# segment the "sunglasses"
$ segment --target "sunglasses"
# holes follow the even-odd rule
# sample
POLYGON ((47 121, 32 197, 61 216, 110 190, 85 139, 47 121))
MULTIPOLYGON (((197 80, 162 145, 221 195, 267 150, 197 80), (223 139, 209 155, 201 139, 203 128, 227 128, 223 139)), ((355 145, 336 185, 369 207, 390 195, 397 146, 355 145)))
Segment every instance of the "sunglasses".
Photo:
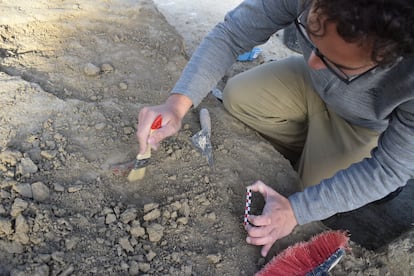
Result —
POLYGON ((378 66, 373 66, 366 71, 356 75, 349 75, 339 68, 337 64, 331 61, 322 54, 319 50, 313 43, 309 36, 307 28, 304 22, 306 22, 305 17, 305 12, 303 12, 295 19, 295 25, 299 33, 306 44, 313 52, 324 64, 327 68, 329 70, 342 81, 348 84, 359 78, 372 70, 378 66))

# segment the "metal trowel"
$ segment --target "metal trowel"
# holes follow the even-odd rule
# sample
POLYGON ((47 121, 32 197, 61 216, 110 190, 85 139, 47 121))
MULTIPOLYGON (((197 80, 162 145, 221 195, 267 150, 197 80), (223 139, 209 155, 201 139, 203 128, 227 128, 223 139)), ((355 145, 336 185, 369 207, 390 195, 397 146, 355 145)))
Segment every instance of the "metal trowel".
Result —
POLYGON ((211 121, 210 117, 209 112, 206 108, 202 108, 200 111, 200 118, 201 130, 198 132, 191 138, 193 143, 196 147, 196 148, 200 150, 203 156, 206 156, 208 163, 210 167, 214 167, 214 163, 212 147, 210 138, 211 136, 211 121))

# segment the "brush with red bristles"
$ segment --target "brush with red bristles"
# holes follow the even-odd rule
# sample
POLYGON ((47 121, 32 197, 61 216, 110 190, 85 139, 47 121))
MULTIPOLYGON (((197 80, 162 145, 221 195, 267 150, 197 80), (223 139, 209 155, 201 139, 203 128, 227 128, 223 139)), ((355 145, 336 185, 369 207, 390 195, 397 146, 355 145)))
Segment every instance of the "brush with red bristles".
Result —
POLYGON ((301 242, 290 247, 289 247, 273 258, 262 270, 255 274, 255 276, 324 276, 329 275, 328 273, 340 260, 345 253, 345 250, 348 249, 349 236, 347 232, 341 231, 326 231, 314 237, 308 242, 301 242))

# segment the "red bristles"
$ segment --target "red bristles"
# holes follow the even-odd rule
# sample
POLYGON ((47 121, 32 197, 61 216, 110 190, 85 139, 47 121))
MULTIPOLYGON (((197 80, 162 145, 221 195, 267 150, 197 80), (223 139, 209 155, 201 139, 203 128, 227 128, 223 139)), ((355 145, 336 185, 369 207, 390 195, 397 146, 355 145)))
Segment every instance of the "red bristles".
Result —
POLYGON ((314 237, 308 242, 301 242, 286 249, 278 255, 273 258, 263 269, 256 274, 256 276, 301 276, 305 275, 323 263, 336 252, 339 248, 347 249, 347 245, 349 240, 349 237, 347 233, 343 231, 327 231, 314 237))

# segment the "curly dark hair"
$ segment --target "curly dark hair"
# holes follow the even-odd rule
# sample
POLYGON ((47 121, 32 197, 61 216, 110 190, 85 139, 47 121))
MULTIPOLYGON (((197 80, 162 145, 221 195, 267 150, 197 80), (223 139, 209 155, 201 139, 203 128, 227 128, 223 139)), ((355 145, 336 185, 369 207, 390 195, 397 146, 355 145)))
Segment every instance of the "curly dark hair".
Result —
POLYGON ((400 58, 413 57, 414 49, 414 0, 352 0, 307 0, 305 4, 313 4, 313 11, 318 14, 326 16, 328 20, 337 23, 337 32, 346 42, 369 42, 373 44, 373 49, 371 59, 381 66, 390 65, 400 58))

